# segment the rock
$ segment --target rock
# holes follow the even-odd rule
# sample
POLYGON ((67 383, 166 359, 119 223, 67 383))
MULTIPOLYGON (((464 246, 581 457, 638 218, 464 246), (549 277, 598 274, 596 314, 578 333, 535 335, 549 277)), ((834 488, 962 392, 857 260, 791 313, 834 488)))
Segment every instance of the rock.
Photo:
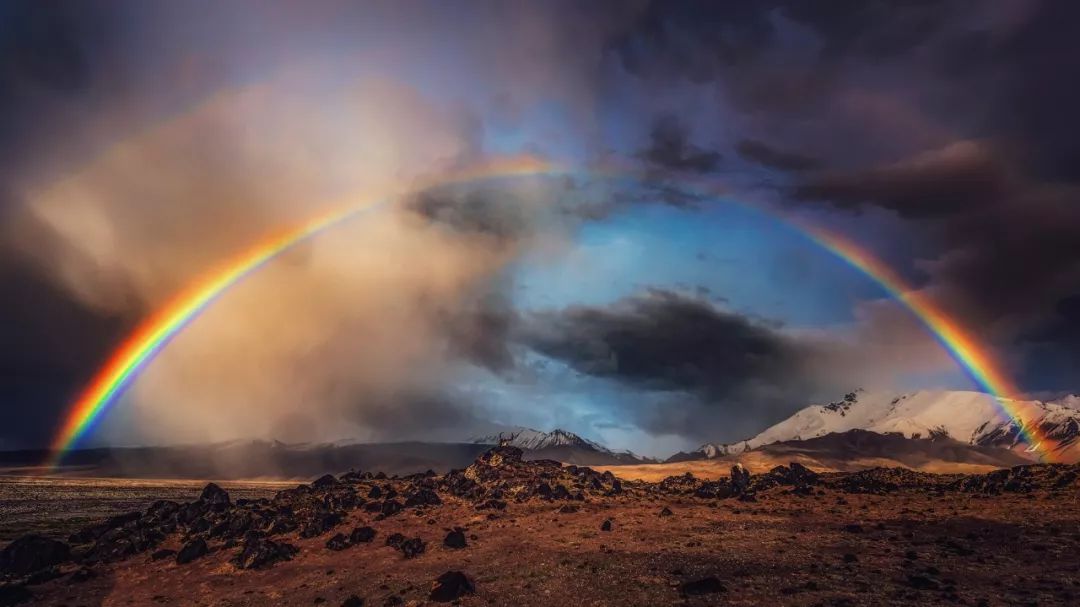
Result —
POLYGON ((683 583, 679 586, 680 593, 686 596, 694 596, 726 592, 727 589, 719 579, 713 576, 709 576, 704 578, 683 583))
POLYGON ((564 504, 557 510, 561 514, 570 514, 575 513, 579 510, 577 506, 572 504, 564 504))
POLYGON ((673 512, 666 506, 660 511, 658 516, 662 517, 673 516, 673 512))
POLYGON ((441 505, 442 501, 435 492, 429 489, 421 489, 412 493, 406 498, 405 507, 426 506, 434 506, 441 505))
POLYGON ((463 573, 459 571, 448 571, 437 578, 429 595, 429 599, 438 602, 448 602, 453 601, 461 597, 475 592, 475 587, 471 579, 463 573))
POLYGON ((379 510, 379 519, 385 519, 401 512, 404 508, 403 504, 400 501, 392 499, 384 500, 379 510))
POLYGON ((156 551, 151 554, 151 560, 156 561, 172 557, 176 555, 176 551, 171 549, 161 549, 156 551))
POLYGON ((203 490, 199 499, 200 503, 214 505, 219 504, 228 505, 230 502, 229 494, 215 483, 209 483, 203 490))
POLYGON ((364 603, 364 600, 356 595, 350 595, 341 605, 341 607, 363 607, 364 603))
POLYGON ((0 584, 0 606, 8 606, 15 605, 27 602, 33 599, 33 595, 24 585, 10 584, 0 584))
POLYGON ((736 463, 731 469, 730 473, 731 485, 733 493, 739 495, 746 493, 749 487, 750 481, 750 474, 741 463, 736 463))
POLYGON ((421 538, 417 537, 403 541, 399 547, 406 559, 413 558, 423 553, 426 549, 426 545, 421 538))
POLYGON ((342 520, 342 514, 337 512, 323 511, 316 511, 303 527, 300 533, 301 538, 307 538, 316 537, 325 533, 339 524, 342 520))
POLYGON ((265 538, 253 537, 246 541, 242 550, 231 562, 240 569, 259 569, 268 567, 280 561, 290 560, 299 550, 293 545, 282 542, 276 542, 265 538))
POLYGON ((477 510, 504 510, 508 504, 504 501, 496 499, 490 499, 480 503, 476 507, 477 510))
POLYGON ((608 532, 612 531, 612 519, 605 519, 601 525, 600 530, 603 531, 608 532))
POLYGON ((367 543, 372 541, 376 535, 376 531, 370 526, 355 527, 349 537, 350 542, 354 544, 361 543, 367 543))
POLYGON ((863 527, 859 524, 847 524, 841 529, 845 532, 850 533, 863 533, 863 527))
POLYGON ((338 551, 343 550, 349 547, 350 543, 347 537, 343 533, 338 533, 328 540, 325 545, 327 549, 338 551))
POLYGON ((317 489, 324 490, 332 488, 338 485, 338 481, 332 474, 326 474, 311 483, 312 488, 317 489))
POLYGON ((386 538, 385 543, 386 546, 390 546, 396 548, 398 548, 405 539, 404 535, 400 533, 393 533, 386 538))
POLYGON ((197 538, 189 541, 176 553, 175 559, 177 564, 186 564, 200 558, 208 553, 208 546, 205 540, 201 538, 197 538))
POLYGON ((455 529, 447 534, 443 541, 444 546, 455 549, 462 549, 468 546, 465 535, 461 529, 455 529))
POLYGON ((70 559, 70 547, 65 542, 33 534, 20 537, 6 546, 0 553, 0 572, 18 575, 24 575, 60 564, 70 559))
POLYGON ((379 499, 382 497, 383 492, 381 488, 377 486, 372 486, 369 491, 367 497, 374 500, 379 499))

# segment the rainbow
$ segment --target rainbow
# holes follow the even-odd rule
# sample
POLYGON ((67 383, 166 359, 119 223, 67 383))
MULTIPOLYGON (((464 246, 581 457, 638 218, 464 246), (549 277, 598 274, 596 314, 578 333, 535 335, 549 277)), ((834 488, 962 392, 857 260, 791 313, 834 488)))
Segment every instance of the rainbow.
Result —
MULTIPOLYGON (((119 347, 70 409, 51 446, 48 467, 54 467, 93 428, 95 424, 153 358, 179 333, 228 290, 284 252, 334 227, 384 205, 369 203, 349 206, 322 214, 302 224, 275 234, 208 273, 143 322, 119 347)), ((1048 443, 1035 427, 1024 424, 1023 402, 1017 398, 1020 393, 988 349, 976 339, 926 295, 914 288, 868 251, 842 236, 768 209, 759 209, 781 220, 874 281, 919 319, 979 387, 990 394, 1003 416, 1016 421, 1030 451, 1046 459, 1048 443)), ((533 157, 515 157, 419 184, 415 191, 497 177, 570 174, 574 173, 533 157)), ((586 171, 593 175, 636 178, 633 172, 615 169, 586 171)), ((702 189, 708 194, 722 196, 722 191, 714 186, 702 189)))
POLYGON ((949 315, 924 292, 915 288, 884 263, 846 237, 817 226, 798 224, 799 228, 807 237, 877 282, 889 295, 902 304, 919 320, 968 375, 973 382, 989 394, 1002 415, 1016 422, 1020 436, 1029 446, 1028 451, 1036 454, 1044 461, 1049 461, 1052 441, 1043 435, 1036 424, 1025 424, 1023 419, 1034 419, 1038 414, 1028 409, 1030 402, 1022 399, 1022 393, 1012 381, 988 348, 980 342, 953 317, 949 315))
MULTIPOLYGON (((141 371, 176 335, 204 312, 218 297, 278 256, 332 228, 383 206, 377 203, 348 206, 324 213, 301 224, 272 235, 241 254, 209 272, 144 321, 131 333, 94 377, 70 409, 50 448, 49 468, 56 468, 65 453, 90 431, 108 408, 128 387, 141 371)), ((530 156, 509 158, 472 168, 446 177, 419 184, 417 191, 434 187, 465 183, 491 177, 538 175, 553 172, 550 164, 530 156)))

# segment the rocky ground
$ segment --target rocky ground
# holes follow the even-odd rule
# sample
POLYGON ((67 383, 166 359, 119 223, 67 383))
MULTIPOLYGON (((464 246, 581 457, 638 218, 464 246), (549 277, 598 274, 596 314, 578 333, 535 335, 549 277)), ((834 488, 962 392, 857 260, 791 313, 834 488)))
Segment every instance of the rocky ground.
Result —
POLYGON ((388 479, 382 474, 352 473, 281 491, 271 498, 237 499, 212 484, 193 502, 157 501, 144 510, 116 516, 79 530, 64 542, 32 534, 12 542, 0 552, 0 605, 23 603, 47 605, 397 605, 454 602, 464 605, 761 605, 880 605, 885 604, 1068 605, 1080 602, 1080 520, 1078 466, 1037 465, 966 476, 943 476, 891 468, 819 475, 796 464, 753 475, 734 470, 729 478, 707 481, 683 474, 657 482, 622 481, 611 473, 544 461, 524 462, 515 447, 490 450, 465 470, 388 479))

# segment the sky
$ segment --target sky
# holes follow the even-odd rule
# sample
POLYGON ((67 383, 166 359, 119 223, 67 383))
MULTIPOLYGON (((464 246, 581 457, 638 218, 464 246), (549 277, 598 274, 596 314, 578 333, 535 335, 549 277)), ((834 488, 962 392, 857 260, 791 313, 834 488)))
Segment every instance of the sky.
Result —
POLYGON ((870 251, 974 334, 1028 396, 1046 399, 1080 389, 1080 121, 1079 49, 1070 30, 1080 12, 1076 3, 1028 0, 993 3, 768 0, 751 2, 298 2, 294 1, 0 3, 0 286, 0 450, 49 445, 72 402, 127 334, 186 285, 267 235, 341 204, 389 204, 290 251, 221 297, 151 362, 85 441, 87 445, 169 444, 231 440, 459 440, 512 426, 568 429, 610 446, 653 455, 749 437, 810 403, 833 400, 852 390, 974 389, 971 380, 921 325, 878 284, 815 243, 797 225, 815 225, 843 235, 870 251), (500 177, 428 187, 466 167, 527 155, 568 168, 558 175, 500 177))

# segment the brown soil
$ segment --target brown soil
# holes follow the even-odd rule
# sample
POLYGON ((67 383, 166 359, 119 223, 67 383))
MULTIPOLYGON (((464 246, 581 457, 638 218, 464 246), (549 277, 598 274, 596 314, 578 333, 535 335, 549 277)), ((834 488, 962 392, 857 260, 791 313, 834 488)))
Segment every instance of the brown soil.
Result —
MULTIPOLYGON (((364 599, 364 605, 428 604, 433 581, 446 571, 461 570, 472 578, 477 592, 460 598, 460 605, 884 605, 889 604, 1068 605, 1080 602, 1080 493, 1075 485, 1051 487, 1041 476, 1008 475, 1024 483, 1004 484, 1006 477, 960 479, 878 470, 864 475, 830 475, 797 492, 792 486, 759 484, 753 500, 696 496, 687 488, 701 484, 678 478, 663 486, 629 483, 621 495, 588 495, 586 500, 508 499, 505 510, 478 510, 476 501, 439 492, 443 505, 411 508, 382 520, 362 508, 349 511, 345 523, 318 538, 299 539, 295 533, 281 538, 301 549, 295 558, 263 570, 238 570, 230 561, 236 551, 213 544, 211 554, 184 566, 171 559, 151 561, 147 552, 116 563, 93 565, 93 578, 78 583, 67 576, 30 587, 40 605, 340 605, 353 594, 364 599), (333 552, 324 546, 329 536, 368 524, 378 531, 374 541, 333 552), (424 539, 427 550, 410 560, 384 542, 392 532, 424 539), (462 549, 445 548, 441 541, 454 527, 464 527, 469 546, 462 549), (882 490, 877 481, 898 484, 882 490), (610 518, 611 531, 600 530, 610 518), (659 516, 665 506, 673 514, 659 516)), ((179 533, 158 548, 180 548, 179 533)), ((1063 478, 1058 470, 1049 479, 1063 478)))

